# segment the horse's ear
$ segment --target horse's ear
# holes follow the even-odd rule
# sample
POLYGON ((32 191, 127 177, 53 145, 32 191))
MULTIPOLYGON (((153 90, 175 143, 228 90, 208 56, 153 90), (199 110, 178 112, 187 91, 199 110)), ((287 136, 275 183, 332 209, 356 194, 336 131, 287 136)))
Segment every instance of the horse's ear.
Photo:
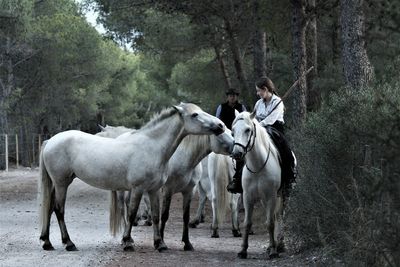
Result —
POLYGON ((184 103, 179 104, 181 105, 175 105, 172 107, 178 111, 178 112, 182 114, 183 110, 182 105, 184 103))
POLYGON ((235 108, 235 117, 236 117, 241 113, 239 112, 238 112, 235 108))
POLYGON ((250 115, 250 119, 253 120, 255 118, 256 114, 256 110, 254 109, 250 115))
POLYGON ((101 126, 103 125, 98 124, 98 128, 99 127, 101 131, 105 131, 105 127, 101 126))

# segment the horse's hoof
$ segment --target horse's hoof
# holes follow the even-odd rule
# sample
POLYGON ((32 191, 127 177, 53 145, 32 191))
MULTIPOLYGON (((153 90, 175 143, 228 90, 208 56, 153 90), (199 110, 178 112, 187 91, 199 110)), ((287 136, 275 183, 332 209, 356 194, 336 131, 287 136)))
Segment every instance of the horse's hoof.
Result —
POLYGON ((238 253, 238 257, 241 259, 246 259, 247 257, 247 252, 244 252, 242 251, 238 253))
POLYGON ((232 230, 232 233, 234 237, 241 237, 242 235, 239 230, 232 230))
POLYGON ((145 221, 144 224, 144 226, 152 226, 152 222, 150 221, 145 221))
POLYGON ((42 248, 45 250, 49 251, 54 250, 55 250, 51 243, 49 243, 45 244, 47 243, 43 244, 42 248))
POLYGON ((279 257, 279 253, 277 252, 273 252, 275 253, 270 253, 269 255, 269 259, 279 258, 277 257, 279 257))
POLYGON ((189 226, 191 228, 197 228, 197 225, 199 225, 199 220, 195 220, 191 222, 190 221, 189 226))
POLYGON ((249 235, 255 235, 254 231, 252 230, 250 230, 249 233, 249 235))
POLYGON ((185 251, 194 251, 194 249, 191 243, 187 243, 186 245, 185 243, 184 250, 185 251))
POLYGON ((157 242, 158 241, 156 241, 154 246, 156 250, 158 250, 160 252, 167 250, 168 248, 165 243, 161 240, 157 242))
POLYGON ((134 222, 133 221, 132 226, 136 226, 134 227, 138 226, 138 222, 134 222))
POLYGON ((191 228, 197 228, 197 224, 193 223, 189 223, 188 227, 189 226, 191 228))
POLYGON ((70 244, 66 246, 66 250, 69 251, 78 251, 78 250, 74 244, 70 244))
POLYGON ((219 238, 219 234, 217 233, 213 233, 211 236, 211 238, 219 238))
POLYGON ((277 251, 278 253, 282 253, 286 251, 286 248, 284 243, 279 243, 277 247, 277 251))
POLYGON ((133 252, 134 250, 134 249, 133 245, 128 245, 124 247, 123 250, 127 252, 133 252))

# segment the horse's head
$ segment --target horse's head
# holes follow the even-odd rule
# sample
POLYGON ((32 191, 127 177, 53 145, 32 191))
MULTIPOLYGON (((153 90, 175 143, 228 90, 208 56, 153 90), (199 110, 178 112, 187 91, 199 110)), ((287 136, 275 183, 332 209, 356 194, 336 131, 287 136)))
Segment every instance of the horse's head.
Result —
POLYGON ((173 107, 179 112, 184 123, 184 127, 185 131, 189 134, 213 134, 218 135, 224 132, 225 128, 226 128, 223 122, 219 119, 203 111, 201 108, 194 104, 188 103, 182 103, 179 105, 173 107))
POLYGON ((247 112, 240 113, 236 113, 236 117, 232 125, 232 134, 234 138, 234 144, 233 148, 232 155, 235 159, 240 159, 244 157, 247 152, 251 149, 254 144, 255 136, 256 128, 255 130, 255 125, 253 121, 255 114, 247 112))
POLYGON ((211 149, 214 153, 221 154, 230 155, 232 151, 234 142, 231 132, 228 128, 225 128, 225 130, 222 134, 215 136, 211 136, 210 141, 211 145, 211 149))

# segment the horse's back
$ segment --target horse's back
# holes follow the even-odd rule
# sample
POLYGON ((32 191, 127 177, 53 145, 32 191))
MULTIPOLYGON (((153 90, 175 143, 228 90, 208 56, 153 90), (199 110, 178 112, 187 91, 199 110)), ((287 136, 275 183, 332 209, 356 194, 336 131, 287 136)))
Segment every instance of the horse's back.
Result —
POLYGON ((74 130, 70 130, 58 134, 49 139, 43 150, 43 159, 47 170, 53 179, 64 179, 76 176, 91 185, 101 188, 125 188, 128 186, 126 182, 128 164, 130 155, 130 147, 123 143, 108 138, 100 137, 74 130))

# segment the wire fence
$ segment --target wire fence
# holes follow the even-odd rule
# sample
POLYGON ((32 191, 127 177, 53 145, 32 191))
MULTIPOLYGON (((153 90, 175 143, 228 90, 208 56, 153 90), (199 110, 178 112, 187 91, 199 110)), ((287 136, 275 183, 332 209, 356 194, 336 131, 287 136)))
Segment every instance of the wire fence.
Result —
POLYGON ((17 168, 20 166, 31 167, 35 167, 39 165, 39 157, 41 146, 44 140, 50 139, 50 135, 35 134, 31 134, 26 136, 22 136, 17 134, 2 134, 0 137, 0 169, 7 171, 9 170, 10 166, 14 166, 17 168))

